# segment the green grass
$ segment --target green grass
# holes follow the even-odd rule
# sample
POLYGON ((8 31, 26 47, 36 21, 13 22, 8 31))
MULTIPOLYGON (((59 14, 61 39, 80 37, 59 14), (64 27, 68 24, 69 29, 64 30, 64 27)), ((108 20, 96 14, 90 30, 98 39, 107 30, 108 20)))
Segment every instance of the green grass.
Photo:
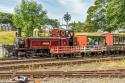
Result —
POLYGON ((15 36, 15 32, 0 32, 0 44, 13 44, 14 42, 15 36))
MULTIPOLYGON (((0 34, 0 44, 13 44, 15 40, 16 35, 14 34, 17 33, 13 31, 7 32, 1 31, 0 34)), ((48 36, 48 33, 40 33, 40 36, 48 36)))

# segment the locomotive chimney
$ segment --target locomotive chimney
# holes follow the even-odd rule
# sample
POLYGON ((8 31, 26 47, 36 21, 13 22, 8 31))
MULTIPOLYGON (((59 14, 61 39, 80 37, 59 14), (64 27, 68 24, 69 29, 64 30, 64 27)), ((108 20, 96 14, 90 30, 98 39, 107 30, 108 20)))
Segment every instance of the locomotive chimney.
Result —
POLYGON ((17 31, 16 35, 18 36, 16 37, 21 37, 21 28, 18 28, 17 31))

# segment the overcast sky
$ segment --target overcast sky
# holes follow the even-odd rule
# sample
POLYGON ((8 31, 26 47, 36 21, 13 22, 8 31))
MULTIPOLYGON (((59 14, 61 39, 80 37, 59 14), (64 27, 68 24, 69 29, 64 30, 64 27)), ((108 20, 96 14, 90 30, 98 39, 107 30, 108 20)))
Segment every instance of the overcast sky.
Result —
MULTIPOLYGON (((95 0, 33 0, 38 2, 36 3, 42 4, 43 7, 46 11, 47 9, 47 14, 49 18, 58 19, 62 18, 65 13, 68 12, 70 13, 72 18, 71 21, 83 21, 81 22, 85 21, 87 14, 87 9, 91 6, 93 5, 95 0)), ((13 13, 14 12, 14 8, 20 4, 21 0, 0 0, 0 11, 13 13)))

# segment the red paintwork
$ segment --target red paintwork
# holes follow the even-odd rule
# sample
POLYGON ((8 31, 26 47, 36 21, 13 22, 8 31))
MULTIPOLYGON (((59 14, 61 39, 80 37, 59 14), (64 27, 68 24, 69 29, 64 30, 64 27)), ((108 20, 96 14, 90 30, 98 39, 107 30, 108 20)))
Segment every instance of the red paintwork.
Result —
POLYGON ((61 46, 68 46, 68 42, 67 38, 61 38, 61 46))
POLYGON ((54 30, 53 28, 51 32, 50 32, 53 38, 54 37, 60 37, 61 36, 60 29, 56 28, 54 30))
POLYGON ((47 39, 34 39, 36 40, 32 39, 28 39, 30 40, 29 44, 30 42, 30 47, 33 48, 47 48, 55 46, 68 46, 68 42, 67 38, 59 38, 55 39, 57 38, 53 39, 54 38, 49 39, 45 38, 47 39))
POLYGON ((87 44, 87 36, 81 35, 76 37, 78 45, 81 47, 88 45, 87 44))
POLYGON ((28 47, 28 39, 25 39, 25 47, 29 48, 28 47))
POLYGON ((37 38, 39 39, 35 38, 32 38, 26 39, 26 46, 28 46, 28 40, 29 42, 30 48, 41 49, 48 48, 52 46, 59 46, 60 44, 60 38, 58 38, 58 37, 53 39, 52 37, 50 38, 46 38, 48 37, 44 38, 37 38))
POLYGON ((102 35, 106 36, 105 41, 106 41, 106 45, 111 46, 113 45, 113 34, 109 33, 107 33, 102 35))

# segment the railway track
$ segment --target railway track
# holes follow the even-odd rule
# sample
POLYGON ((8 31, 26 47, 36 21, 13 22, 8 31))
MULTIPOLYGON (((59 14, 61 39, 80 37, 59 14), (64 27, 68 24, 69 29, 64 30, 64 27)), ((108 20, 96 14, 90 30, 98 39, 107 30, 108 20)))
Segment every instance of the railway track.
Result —
POLYGON ((102 78, 106 77, 115 78, 125 78, 125 69, 118 69, 116 70, 105 70, 91 71, 70 71, 66 72, 62 71, 35 71, 37 72, 33 71, 34 72, 30 71, 32 72, 8 72, 8 73, 6 72, 2 73, 1 71, 0 75, 0 79, 11 79, 16 76, 25 76, 29 78, 30 79, 40 78, 51 77, 61 77, 76 78, 102 78))
POLYGON ((40 59, 27 60, 23 60, 19 61, 21 60, 13 61, 0 61, 0 69, 1 73, 3 71, 10 71, 22 69, 28 69, 32 67, 39 68, 39 67, 48 66, 55 66, 62 65, 77 64, 82 64, 86 63, 99 62, 107 61, 120 60, 124 60, 125 58, 125 57, 108 57, 110 58, 106 58, 92 59, 83 59, 79 58, 65 59, 59 59, 61 60, 55 59, 42 59, 44 60, 40 59))
POLYGON ((24 64, 29 63, 43 62, 51 62, 58 61, 56 62, 60 61, 58 62, 63 61, 70 61, 75 60, 73 61, 78 60, 83 60, 87 61, 88 59, 88 62, 103 61, 116 60, 120 60, 125 59, 125 56, 120 56, 122 57, 113 57, 99 58, 83 58, 79 57, 73 58, 66 58, 58 59, 52 58, 48 58, 34 59, 29 59, 19 60, 11 59, 13 60, 9 59, 4 59, 6 60, 2 59, 2 61, 0 58, 0 66, 1 64, 4 65, 17 64, 26 63, 24 64))
POLYGON ((46 58, 32 59, 25 59, 21 60, 13 59, 0 59, 0 66, 2 64, 3 65, 16 64, 27 63, 40 62, 46 62, 59 61, 64 61, 77 60, 86 60, 97 61, 101 60, 105 61, 108 60, 106 61, 113 60, 118 60, 125 59, 125 56, 121 56, 119 57, 110 57, 96 58, 84 58, 80 57, 72 58, 63 58, 59 59, 51 58, 46 58))

